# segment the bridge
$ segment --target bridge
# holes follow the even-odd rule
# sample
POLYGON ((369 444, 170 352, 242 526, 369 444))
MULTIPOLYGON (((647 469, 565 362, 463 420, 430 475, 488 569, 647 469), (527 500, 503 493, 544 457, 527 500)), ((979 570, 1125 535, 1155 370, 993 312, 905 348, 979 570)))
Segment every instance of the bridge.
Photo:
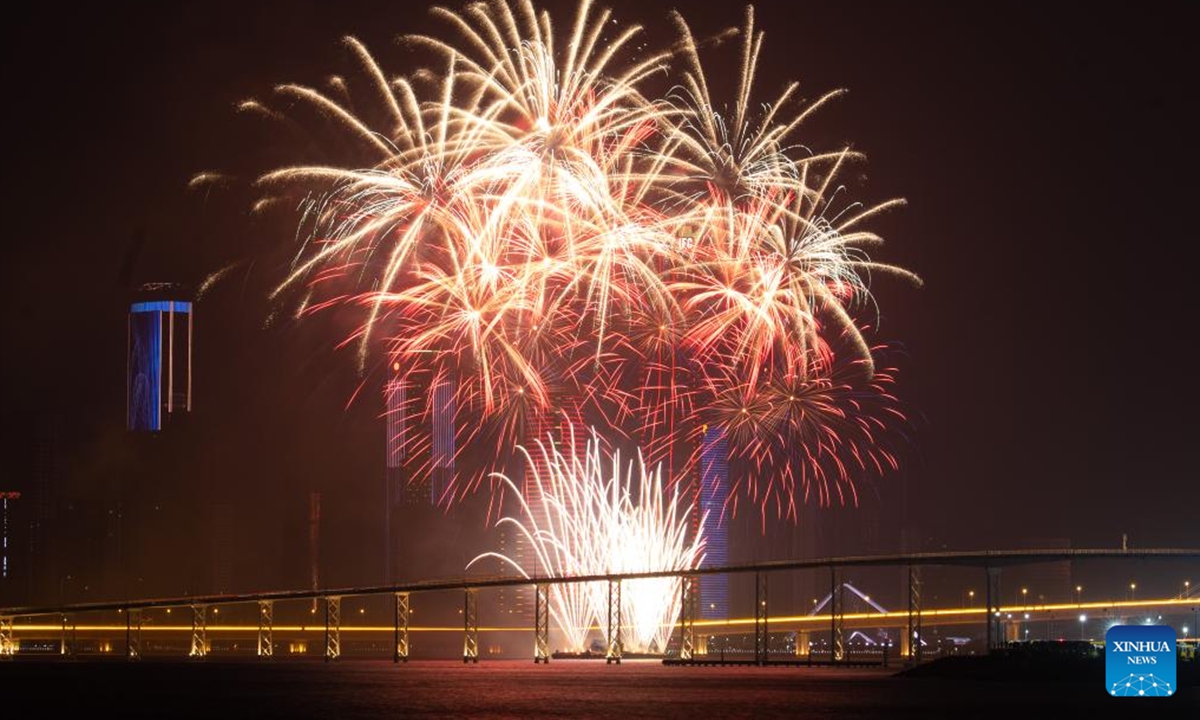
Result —
POLYGON ((111 633, 120 626, 74 622, 80 615, 115 611, 124 615, 124 656, 131 661, 143 657, 142 633, 191 632, 190 657, 203 658, 210 653, 209 632, 255 636, 258 657, 273 657, 275 631, 322 634, 325 661, 340 658, 342 633, 379 635, 391 631, 394 662, 408 662, 411 632, 462 632, 464 662, 478 663, 480 631, 533 631, 535 663, 550 662, 549 637, 549 587, 577 583, 608 583, 608 615, 604 629, 606 663, 620 663, 623 656, 621 601, 622 583, 647 578, 680 579, 681 613, 672 630, 678 634, 678 663, 700 662, 704 649, 701 631, 754 634, 753 664, 770 664, 768 644, 771 625, 783 625, 797 632, 796 655, 809 655, 808 633, 829 631, 829 664, 847 663, 846 634, 865 628, 901 627, 899 655, 912 663, 922 660, 923 626, 985 623, 988 651, 1016 638, 1013 630, 1023 622, 1068 619, 1089 613, 1096 618, 1120 619, 1152 610, 1198 611, 1200 596, 1120 601, 1001 605, 999 585, 1002 569, 1015 566, 1077 560, 1179 560, 1200 562, 1200 549, 1159 548, 1151 549, 1067 549, 914 553, 763 562, 686 570, 604 574, 568 577, 468 577, 399 584, 132 600, 49 606, 0 608, 0 659, 12 659, 18 652, 20 639, 42 637, 57 631, 60 654, 67 655, 78 632, 111 633), (848 568, 891 567, 907 571, 907 608, 893 612, 874 604, 865 612, 846 612, 846 584, 839 579, 848 568), (770 576, 802 570, 828 571, 830 592, 825 602, 828 612, 771 617, 766 597, 770 576), (718 620, 698 619, 697 577, 752 574, 755 576, 755 617, 718 620), (923 608, 921 569, 938 566, 979 569, 985 581, 984 605, 974 607, 923 608), (478 591, 491 588, 530 588, 535 593, 533 628, 479 628, 478 591), (413 596, 446 590, 463 592, 462 627, 421 627, 410 624, 413 596), (341 621, 341 602, 348 597, 390 596, 395 604, 392 626, 344 626, 341 621), (323 624, 275 627, 274 602, 306 600, 324 605, 323 624), (218 625, 209 621, 221 607, 246 604, 258 605, 258 625, 218 625), (150 610, 187 609, 191 624, 143 625, 143 614, 150 610))

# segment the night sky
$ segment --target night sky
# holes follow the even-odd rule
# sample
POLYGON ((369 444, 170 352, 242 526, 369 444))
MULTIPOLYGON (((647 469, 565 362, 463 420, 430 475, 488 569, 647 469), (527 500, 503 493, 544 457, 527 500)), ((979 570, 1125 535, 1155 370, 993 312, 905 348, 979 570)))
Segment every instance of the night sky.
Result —
MULTIPOLYGON (((1198 160, 1193 23, 1181 4, 1117 9, 878 4, 766 2, 757 4, 759 25, 767 31, 759 80, 764 99, 794 77, 808 99, 842 86, 850 94, 820 111, 797 138, 818 150, 850 143, 869 157, 850 174, 855 195, 867 201, 903 196, 910 204, 874 223, 887 242, 872 257, 917 271, 925 287, 877 277, 873 287, 882 312, 879 336, 900 348, 898 393, 918 419, 905 471, 891 481, 908 484, 909 515, 927 546, 965 549, 1022 545, 1030 538, 1067 538, 1076 546, 1149 545, 1200 545, 1194 463, 1197 387, 1191 371, 1194 218, 1198 160)), ((170 481, 204 482, 232 504, 267 501, 278 492, 312 483, 331 495, 329 520, 351 543, 370 541, 358 518, 371 516, 383 454, 377 404, 346 404, 357 385, 353 350, 335 350, 351 323, 334 312, 298 323, 265 296, 295 249, 291 227, 248 217, 237 188, 189 191, 188 179, 206 169, 246 177, 289 157, 287 142, 233 108, 283 82, 318 85, 332 72, 355 78, 355 65, 337 40, 347 32, 361 38, 392 75, 415 69, 414 53, 393 42, 397 34, 434 29, 419 3, 293 2, 266 9, 255 3, 205 2, 144 7, 95 4, 68 11, 45 4, 10 10, 4 23, 6 83, 3 278, 4 482, 21 484, 34 426, 45 417, 59 417, 73 494, 81 495, 124 428, 125 313, 129 284, 161 280, 193 283, 234 261, 239 263, 197 305, 196 415, 206 417, 203 462, 170 481)), ((643 22, 653 43, 670 39, 666 3, 608 2, 620 20, 643 22)), ((684 11, 700 35, 741 22, 741 5, 704 2, 684 11)))

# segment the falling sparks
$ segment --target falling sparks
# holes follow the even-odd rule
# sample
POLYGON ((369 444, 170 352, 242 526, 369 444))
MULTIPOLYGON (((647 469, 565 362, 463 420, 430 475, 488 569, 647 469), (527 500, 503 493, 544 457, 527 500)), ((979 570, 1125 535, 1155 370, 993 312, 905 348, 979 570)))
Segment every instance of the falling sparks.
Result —
MULTIPOLYGON (((618 450, 607 463, 601 451, 601 440, 594 432, 585 449, 577 447, 573 435, 561 450, 552 439, 538 440, 535 449, 520 448, 533 472, 530 482, 523 484, 499 474, 500 480, 516 498, 520 513, 500 518, 498 527, 512 527, 530 550, 524 563, 503 553, 484 553, 471 562, 493 557, 514 568, 524 577, 566 578, 610 574, 689 570, 698 567, 703 558, 703 534, 689 532, 692 507, 681 502, 678 487, 670 491, 660 468, 650 469, 642 457, 623 466, 618 450)), ((664 652, 672 628, 680 610, 680 579, 671 577, 623 580, 621 616, 625 645, 635 651, 664 652)), ((608 586, 603 582, 579 582, 552 585, 549 598, 550 615, 568 648, 575 653, 585 651, 590 628, 607 624, 608 586)))

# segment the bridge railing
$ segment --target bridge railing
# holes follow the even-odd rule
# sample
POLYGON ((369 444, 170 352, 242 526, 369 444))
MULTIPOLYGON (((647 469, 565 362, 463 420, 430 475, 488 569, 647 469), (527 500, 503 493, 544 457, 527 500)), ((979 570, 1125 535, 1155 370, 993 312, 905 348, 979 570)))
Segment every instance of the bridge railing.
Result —
MULTIPOLYGON (((549 588, 574 583, 608 583, 610 605, 604 634, 607 662, 620 664, 623 653, 621 594, 623 583, 648 578, 679 579, 682 593, 681 613, 672 630, 679 632, 680 663, 696 661, 697 603, 685 595, 699 576, 751 574, 755 577, 754 664, 764 665, 779 660, 772 657, 767 585, 771 574, 804 570, 828 570, 831 590, 828 601, 829 663, 849 663, 845 622, 856 619, 845 608, 845 583, 839 584, 839 573, 848 568, 893 567, 907 569, 908 591, 898 655, 911 662, 921 660, 925 652, 924 623, 936 622, 940 613, 923 608, 921 570, 935 565, 982 569, 986 578, 985 605, 973 610, 987 626, 987 649, 1001 645, 1007 616, 999 597, 1000 569, 1011 566, 1085 559, 1157 560, 1200 560, 1200 549, 1155 548, 1151 549, 1067 549, 917 553, 777 561, 697 568, 565 577, 467 577, 398 584, 132 600, 48 606, 0 608, 0 658, 10 659, 19 651, 14 619, 51 616, 61 622, 61 654, 67 654, 69 633, 74 640, 77 627, 66 618, 83 613, 118 611, 125 619, 125 654, 131 661, 143 657, 144 613, 148 610, 186 608, 190 617, 189 657, 204 658, 212 650, 209 639, 210 607, 214 613, 226 605, 253 604, 257 607, 257 655, 266 659, 274 655, 274 603, 281 601, 316 600, 322 607, 324 659, 337 660, 342 654, 342 599, 385 595, 393 597, 393 660, 404 663, 409 657, 411 599, 414 595, 450 591, 463 592, 463 661, 479 661, 479 591, 488 589, 527 588, 536 593, 538 611, 535 624, 535 662, 549 662, 548 641, 549 588)), ((797 630, 796 646, 807 643, 808 629, 797 630)))

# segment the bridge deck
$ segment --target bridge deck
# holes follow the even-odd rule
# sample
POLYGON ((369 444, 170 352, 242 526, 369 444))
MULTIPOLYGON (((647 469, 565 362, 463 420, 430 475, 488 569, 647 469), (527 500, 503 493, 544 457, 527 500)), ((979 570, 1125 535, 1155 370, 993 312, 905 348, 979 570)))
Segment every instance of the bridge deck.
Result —
POLYGON ((0 608, 0 616, 12 617, 113 610, 127 610, 246 603, 280 600, 303 600, 388 594, 513 587, 532 587, 539 583, 562 584, 726 574, 765 573, 824 568, 872 567, 958 566, 988 568, 1069 560, 1130 559, 1200 560, 1200 548, 1147 548, 1143 549, 1066 549, 946 552, 938 553, 907 553, 871 556, 851 556, 804 560, 770 561, 756 563, 678 570, 604 574, 569 577, 485 577, 445 579, 397 584, 214 595, 116 601, 62 605, 0 608))

